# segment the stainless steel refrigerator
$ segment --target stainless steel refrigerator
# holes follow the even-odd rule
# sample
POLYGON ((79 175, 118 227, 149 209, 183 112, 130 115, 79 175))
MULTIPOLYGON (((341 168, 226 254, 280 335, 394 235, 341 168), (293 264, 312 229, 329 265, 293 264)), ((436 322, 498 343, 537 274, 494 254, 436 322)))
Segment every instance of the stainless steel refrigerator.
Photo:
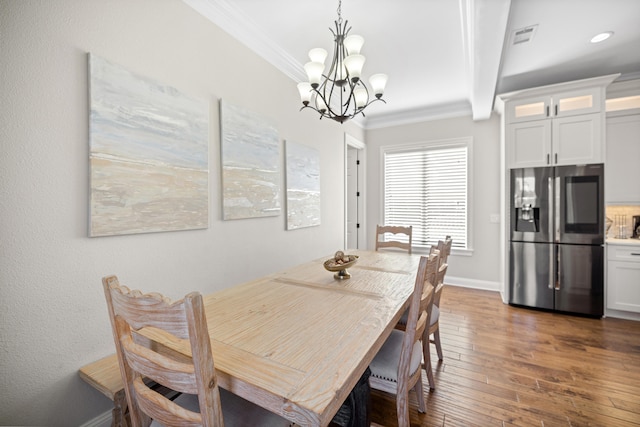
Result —
POLYGON ((511 175, 509 280, 510 285, 509 304, 601 317, 604 310, 604 164, 513 169, 511 175))

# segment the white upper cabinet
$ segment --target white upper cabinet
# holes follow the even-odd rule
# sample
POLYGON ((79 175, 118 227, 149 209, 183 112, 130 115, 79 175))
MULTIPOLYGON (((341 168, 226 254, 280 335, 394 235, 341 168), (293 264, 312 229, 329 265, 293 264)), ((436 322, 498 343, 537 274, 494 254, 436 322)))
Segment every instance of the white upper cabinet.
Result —
POLYGON ((599 163, 605 162, 605 102, 606 88, 618 75, 601 77, 524 90, 508 94, 500 95, 505 121, 505 140, 507 167, 512 168, 599 163))
POLYGON ((551 153, 551 120, 536 120, 532 121, 512 124, 506 126, 506 131, 505 138, 509 146, 509 162, 510 168, 515 168, 534 167, 549 164, 551 153))
POLYGON ((640 79, 636 79, 619 82, 616 82, 607 87, 606 112, 607 117, 627 116, 628 115, 640 114, 640 79))
POLYGON ((598 113, 594 113, 575 116, 565 116, 556 118, 552 120, 552 132, 553 138, 551 164, 558 165, 572 165, 579 164, 600 163, 604 162, 603 114, 598 113))
POLYGON ((602 91, 598 88, 585 88, 585 89, 543 96, 534 97, 513 101, 508 103, 506 112, 507 116, 507 123, 511 123, 577 115, 600 112, 602 109, 602 91))
POLYGON ((607 117, 607 166, 605 170, 605 199, 608 204, 640 204, 640 113, 626 116, 607 117))
POLYGON ((607 88, 606 113, 606 157, 605 180, 605 199, 607 204, 640 204, 640 79, 614 83, 607 88))

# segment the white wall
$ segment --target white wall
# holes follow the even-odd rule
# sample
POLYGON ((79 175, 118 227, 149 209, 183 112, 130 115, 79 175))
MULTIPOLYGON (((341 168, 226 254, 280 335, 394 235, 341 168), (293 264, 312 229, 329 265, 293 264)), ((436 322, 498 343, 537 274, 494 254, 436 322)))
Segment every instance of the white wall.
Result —
POLYGON ((112 408, 110 401, 79 379, 77 369, 114 351, 100 277, 116 273, 125 284, 147 291, 155 290, 177 299, 192 290, 208 293, 302 262, 329 254, 342 247, 344 241, 343 140, 344 131, 364 140, 362 130, 350 124, 342 125, 318 118, 309 111, 299 112, 299 100, 295 83, 178 0, 0 0, 0 334, 0 425, 33 425, 64 426, 79 425, 112 408), (95 238, 87 238, 89 177, 87 52, 94 53, 142 75, 177 88, 190 95, 210 100, 210 227, 203 230, 95 238), (286 216, 234 221, 221 221, 218 98, 246 107, 276 122, 282 138, 316 147, 321 155, 322 226, 285 232, 286 216))
POLYGON ((497 290, 501 288, 499 251, 500 247, 500 224, 490 222, 490 214, 500 214, 500 121, 498 116, 493 115, 491 119, 474 122, 470 116, 431 121, 404 126, 370 130, 366 132, 367 152, 367 209, 368 247, 372 249, 375 245, 375 225, 382 222, 381 179, 380 171, 381 159, 381 147, 412 143, 432 141, 463 137, 473 137, 473 153, 469 163, 472 167, 470 208, 471 234, 473 252, 470 256, 452 254, 447 273, 447 282, 466 286, 497 290))

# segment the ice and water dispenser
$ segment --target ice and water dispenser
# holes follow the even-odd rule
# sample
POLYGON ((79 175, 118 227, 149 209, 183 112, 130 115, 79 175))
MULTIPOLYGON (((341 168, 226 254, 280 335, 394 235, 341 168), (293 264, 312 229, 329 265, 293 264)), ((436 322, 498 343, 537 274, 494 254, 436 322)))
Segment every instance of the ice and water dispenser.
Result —
POLYGON ((536 183, 535 176, 527 176, 525 170, 521 170, 519 176, 514 176, 512 192, 513 198, 513 202, 512 209, 516 210, 512 213, 514 221, 512 225, 512 231, 519 232, 536 232, 540 231, 540 209, 541 209, 539 197, 536 192, 536 183))

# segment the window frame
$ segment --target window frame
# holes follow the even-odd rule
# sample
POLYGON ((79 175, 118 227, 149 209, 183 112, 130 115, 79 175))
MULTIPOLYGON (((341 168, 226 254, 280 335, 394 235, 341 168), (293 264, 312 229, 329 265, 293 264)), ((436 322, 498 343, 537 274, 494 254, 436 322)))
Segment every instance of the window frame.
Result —
MULTIPOLYGON (((466 173, 467 187, 467 214, 466 218, 467 244, 466 248, 452 248, 451 254, 456 255, 471 256, 473 253, 473 232, 471 219, 473 216, 473 182, 472 178, 473 174, 473 138, 470 136, 453 138, 387 145, 381 145, 380 150, 380 211, 379 216, 382 220, 381 224, 386 224, 385 211, 385 181, 386 177, 385 162, 385 155, 399 153, 444 148, 467 147, 467 169, 466 173)), ((428 248, 413 247, 414 253, 428 253, 428 248)))

